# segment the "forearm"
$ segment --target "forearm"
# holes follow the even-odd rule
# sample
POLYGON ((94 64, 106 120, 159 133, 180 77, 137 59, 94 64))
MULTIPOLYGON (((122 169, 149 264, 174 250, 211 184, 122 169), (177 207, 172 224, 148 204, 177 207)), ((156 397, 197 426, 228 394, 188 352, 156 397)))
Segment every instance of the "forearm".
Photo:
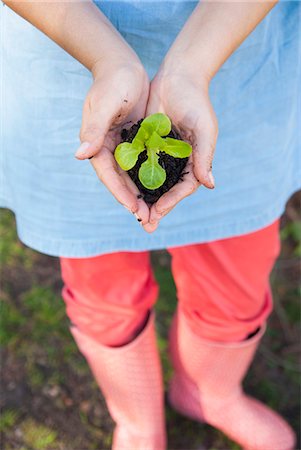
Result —
POLYGON ((60 1, 56 0, 38 1, 26 1, 4 0, 4 3, 21 16, 44 33, 90 70, 93 71, 93 68, 103 66, 105 71, 106 60, 110 59, 110 62, 116 55, 119 59, 124 51, 125 54, 125 60, 130 51, 136 59, 134 51, 128 45, 117 31, 92 1, 76 2, 60 1))
POLYGON ((275 5, 277 1, 270 2, 262 1, 240 1, 242 2, 224 0, 218 2, 211 0, 206 0, 198 5, 188 20, 172 46, 165 60, 166 66, 170 63, 174 66, 174 60, 179 65, 188 65, 188 68, 202 75, 208 80, 212 78, 226 60, 236 49, 275 5))

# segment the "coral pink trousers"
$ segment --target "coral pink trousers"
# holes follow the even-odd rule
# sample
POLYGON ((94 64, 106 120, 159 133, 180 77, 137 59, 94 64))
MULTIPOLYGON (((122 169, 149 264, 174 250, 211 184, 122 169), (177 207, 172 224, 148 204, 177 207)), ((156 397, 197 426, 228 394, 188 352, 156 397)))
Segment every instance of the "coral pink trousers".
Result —
MULTIPOLYGON (((237 342, 243 340, 263 323, 272 310, 272 301, 269 283, 269 275, 279 252, 279 219, 273 224, 258 231, 242 236, 207 243, 167 249, 172 257, 172 273, 176 284, 179 307, 186 317, 190 327, 200 337, 214 341, 225 342, 237 342)), ((125 344, 134 338, 143 326, 150 310, 156 301, 158 290, 152 271, 148 252, 122 252, 87 258, 61 258, 61 267, 64 284, 63 293, 67 314, 71 321, 83 332, 103 345, 118 346, 125 344)))

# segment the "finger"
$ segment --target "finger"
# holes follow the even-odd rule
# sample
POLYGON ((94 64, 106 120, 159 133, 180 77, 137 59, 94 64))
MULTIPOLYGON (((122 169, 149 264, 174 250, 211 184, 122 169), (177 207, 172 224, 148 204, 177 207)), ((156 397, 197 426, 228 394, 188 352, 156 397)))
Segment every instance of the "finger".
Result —
POLYGON ((137 200, 137 209, 135 217, 136 217, 137 221, 141 223, 142 227, 143 226, 148 223, 149 223, 149 218, 150 210, 149 208, 141 196, 139 189, 126 172, 125 172, 120 169, 120 174, 123 178, 124 183, 125 183, 128 188, 135 196, 137 200))
POLYGON ((218 132, 216 119, 214 118, 206 122, 208 123, 201 122, 199 126, 197 126, 194 132, 193 153, 192 152, 194 174, 200 183, 211 189, 214 188, 215 184, 214 178, 212 172, 212 165, 216 144, 218 132))
POLYGON ((132 213, 137 215, 137 219, 143 223, 147 223, 149 220, 149 210, 146 204, 144 206, 140 199, 140 201, 138 201, 136 190, 132 190, 129 187, 129 181, 125 178, 129 176, 124 172, 119 172, 112 152, 107 147, 103 147, 101 154, 95 156, 91 161, 92 164, 99 178, 108 189, 114 196, 116 200, 132 213))
POLYGON ((96 172, 98 177, 106 186, 119 202, 122 204, 133 213, 136 213, 138 208, 137 202, 137 198, 135 197, 134 193, 129 190, 123 178, 118 171, 115 162, 114 158, 111 152, 108 148, 104 147, 101 153, 101 157, 97 154, 91 161, 91 162, 96 172))
POLYGON ((149 208, 143 200, 138 199, 138 204, 137 217, 138 222, 141 222, 142 227, 143 226, 149 223, 150 210, 149 208))
POLYGON ((152 233, 158 228, 159 222, 155 222, 157 223, 149 224, 151 223, 145 223, 147 224, 143 225, 144 230, 148 233, 152 233))
POLYGON ((195 177, 192 170, 192 162, 190 161, 187 165, 185 170, 189 171, 189 173, 183 177, 183 181, 180 181, 174 186, 166 193, 161 196, 157 202, 152 206, 150 213, 150 224, 158 222, 174 208, 181 200, 195 192, 200 185, 198 181, 195 177))
POLYGON ((197 181, 193 182, 192 180, 186 180, 181 183, 181 187, 177 185, 173 188, 167 193, 162 196, 155 205, 151 208, 150 213, 150 223, 152 224, 157 222, 161 220, 165 216, 182 200, 193 193, 197 189, 198 185, 197 181))

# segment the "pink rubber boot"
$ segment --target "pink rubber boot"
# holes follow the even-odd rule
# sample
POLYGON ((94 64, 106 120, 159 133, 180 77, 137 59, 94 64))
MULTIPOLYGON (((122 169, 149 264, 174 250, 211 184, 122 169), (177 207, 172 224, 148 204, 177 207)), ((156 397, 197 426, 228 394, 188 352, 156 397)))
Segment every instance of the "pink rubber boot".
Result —
POLYGON ((196 420, 205 422, 220 430, 247 450, 290 450, 294 448, 295 442, 295 436, 291 428, 280 416, 258 401, 248 396, 243 392, 241 383, 253 359, 254 353, 265 330, 265 326, 253 337, 240 343, 226 344, 207 341, 193 334, 189 327, 183 314, 179 311, 172 324, 170 335, 170 353, 175 370, 169 392, 169 400, 173 408, 182 414, 196 420))
POLYGON ((116 424, 113 436, 113 442, 112 449, 117 450, 165 450, 166 446, 162 373, 157 349, 154 322, 154 315, 152 312, 146 325, 140 334, 131 342, 121 347, 105 347, 84 334, 75 326, 70 327, 71 332, 80 350, 87 360, 94 376, 105 397, 109 411, 116 424))

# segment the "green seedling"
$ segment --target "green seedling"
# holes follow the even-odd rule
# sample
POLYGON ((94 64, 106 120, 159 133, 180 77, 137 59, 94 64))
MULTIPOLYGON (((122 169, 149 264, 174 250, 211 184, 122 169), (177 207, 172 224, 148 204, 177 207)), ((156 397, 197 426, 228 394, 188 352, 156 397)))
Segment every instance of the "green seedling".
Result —
POLYGON ((118 145, 115 150, 114 156, 119 165, 123 170, 127 171, 133 168, 138 160, 139 154, 145 150, 147 151, 147 160, 141 164, 138 174, 139 179, 144 187, 151 190, 159 188, 166 181, 166 173, 164 169, 159 163, 159 153, 164 152, 175 158, 186 158, 191 154, 192 148, 189 144, 181 140, 168 137, 164 137, 170 133, 171 129, 171 122, 168 116, 161 113, 157 113, 147 117, 143 120, 135 137, 131 143, 125 142, 118 145))

